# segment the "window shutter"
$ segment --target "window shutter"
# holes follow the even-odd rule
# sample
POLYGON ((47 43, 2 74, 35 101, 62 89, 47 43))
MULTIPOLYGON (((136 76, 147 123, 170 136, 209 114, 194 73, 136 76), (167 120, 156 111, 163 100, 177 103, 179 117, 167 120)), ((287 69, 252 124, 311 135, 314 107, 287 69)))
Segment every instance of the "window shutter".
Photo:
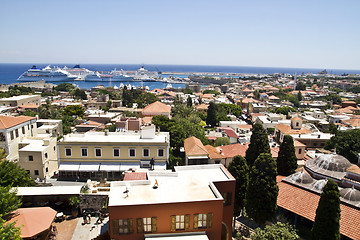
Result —
POLYGON ((171 216, 170 217, 170 225, 171 229, 169 229, 173 232, 176 231, 176 217, 177 216, 173 215, 171 216))
POLYGON ((113 234, 115 235, 119 235, 119 220, 113 220, 113 234))
POLYGON ((128 219, 128 233, 133 233, 133 219, 128 219))
POLYGON ((207 216, 207 227, 210 228, 212 227, 213 215, 213 213, 208 213, 207 216))
POLYGON ((151 230, 152 232, 156 232, 157 230, 157 217, 152 217, 151 220, 151 230))
POLYGON ((186 231, 190 230, 190 215, 185 215, 185 231, 186 231))
POLYGON ((193 229, 198 229, 198 214, 194 214, 193 217, 193 229))
POLYGON ((137 218, 137 232, 139 233, 143 233, 143 228, 144 230, 143 225, 143 219, 141 218, 137 218))

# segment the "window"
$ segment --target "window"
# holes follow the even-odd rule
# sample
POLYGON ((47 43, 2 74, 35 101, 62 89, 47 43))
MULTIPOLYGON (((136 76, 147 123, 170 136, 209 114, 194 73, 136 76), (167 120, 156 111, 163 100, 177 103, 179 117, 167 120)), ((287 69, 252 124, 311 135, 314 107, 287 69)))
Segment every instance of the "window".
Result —
POLYGON ((29 161, 33 161, 33 156, 31 155, 29 155, 28 158, 29 161))
POLYGON ((81 156, 83 157, 87 157, 88 155, 88 149, 86 148, 81 148, 81 156))
POLYGON ((71 148, 65 148, 65 156, 71 156, 72 154, 71 148))
POLYGON ((223 204, 224 206, 228 206, 232 204, 232 192, 224 192, 226 193, 221 193, 221 195, 222 195, 224 199, 223 204))
POLYGON ((5 137, 4 133, 0 133, 0 141, 5 141, 6 140, 5 137))
POLYGON ((185 216, 183 215, 176 215, 176 230, 184 230, 185 228, 185 216))
POLYGON ((116 235, 128 234, 133 233, 133 219, 120 219, 118 220, 113 220, 113 234, 116 235))
POLYGON ((15 131, 15 135, 17 139, 19 136, 19 132, 17 128, 15 131))
POLYGON ((46 167, 46 172, 48 172, 48 167, 46 167))
POLYGON ((139 233, 143 233, 143 232, 147 233, 152 232, 156 232, 157 230, 157 217, 150 217, 146 218, 138 218, 137 221, 137 232, 139 233))
POLYGON ((298 154, 301 154, 302 153, 302 149, 299 149, 298 154))
POLYGON ((131 157, 135 157, 136 155, 136 150, 134 149, 129 149, 129 156, 131 157))
POLYGON ((39 175, 39 171, 38 170, 34 170, 34 175, 37 175, 35 176, 39 175))
POLYGON ((56 151, 56 147, 54 145, 53 150, 56 151))
POLYGON ((317 145, 316 141, 314 144, 313 142, 313 146, 317 146, 317 145))
POLYGON ((296 122, 296 127, 300 126, 299 125, 299 122, 296 122))
POLYGON ((163 157, 164 155, 164 149, 158 149, 158 157, 163 157))
POLYGON ((15 139, 14 138, 14 132, 12 131, 11 130, 10 135, 11 140, 15 139))
POLYGON ((203 213, 201 214, 194 214, 193 217, 193 227, 194 229, 203 228, 211 228, 212 226, 212 221, 213 215, 212 213, 208 213, 208 214, 203 213))
POLYGON ((48 158, 48 154, 46 153, 44 155, 46 160, 48 158))
POLYGON ((95 156, 97 157, 101 157, 102 155, 102 149, 100 148, 95 148, 95 156))
POLYGON ((114 148, 113 151, 113 156, 115 157, 119 157, 120 155, 120 149, 118 148, 114 148))
POLYGON ((143 157, 149 157, 150 153, 149 155, 149 149, 143 149, 143 157))
POLYGON ((25 134, 25 127, 22 127, 22 134, 25 134))

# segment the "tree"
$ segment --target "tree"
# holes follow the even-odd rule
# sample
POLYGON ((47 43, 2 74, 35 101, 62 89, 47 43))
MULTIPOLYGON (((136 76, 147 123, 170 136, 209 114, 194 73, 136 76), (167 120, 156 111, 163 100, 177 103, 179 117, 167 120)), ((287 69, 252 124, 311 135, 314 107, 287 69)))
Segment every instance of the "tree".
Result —
POLYGON ((230 145, 231 143, 230 144, 230 139, 227 137, 219 137, 215 139, 214 145, 215 147, 219 146, 230 145))
POLYGON ((35 117, 37 114, 38 116, 38 113, 33 111, 29 109, 27 109, 23 114, 24 116, 28 116, 35 117))
POLYGON ((329 131, 331 134, 335 134, 335 136, 338 130, 337 127, 337 125, 336 125, 332 122, 330 122, 329 127, 329 131))
POLYGON ((264 229, 258 228, 256 229, 254 234, 250 236, 252 240, 278 240, 282 239, 291 240, 297 240, 300 238, 297 234, 295 229, 291 225, 284 223, 278 222, 275 224, 266 226, 264 229))
POLYGON ((332 137, 331 137, 330 141, 328 141, 326 148, 327 149, 332 149, 336 148, 336 152, 341 155, 348 159, 352 163, 356 164, 358 160, 358 153, 360 153, 360 129, 351 129, 353 130, 343 131, 337 131, 336 135, 332 137))
POLYGON ((302 101, 303 97, 301 91, 298 91, 297 97, 298 101, 302 101))
POLYGON ((234 157, 234 158, 230 163, 228 167, 228 170, 236 180, 235 192, 234 213, 234 217, 239 216, 245 206, 245 197, 246 191, 249 181, 249 168, 246 162, 245 158, 240 155, 234 157))
POLYGON ((222 103, 218 104, 217 105, 219 109, 219 110, 223 110, 224 111, 226 115, 231 113, 232 114, 236 116, 236 117, 240 117, 242 113, 242 111, 241 107, 235 104, 231 104, 222 103))
POLYGON ((313 240, 340 240, 340 211, 341 213, 340 204, 340 196, 338 187, 336 183, 332 179, 328 179, 328 183, 324 186, 323 191, 320 196, 320 200, 316 212, 315 222, 311 231, 311 235, 313 240))
POLYGON ((83 106, 79 105, 70 105, 63 108, 63 113, 64 115, 73 116, 83 117, 85 112, 85 110, 83 106))
POLYGON ((296 85, 296 90, 306 90, 306 86, 304 82, 302 81, 298 81, 296 85))
POLYGON ((0 186, 5 187, 24 187, 36 185, 35 184, 33 180, 25 169, 21 168, 17 163, 11 162, 7 160, 3 160, 0 164, 0 186))
POLYGON ((285 135, 283 141, 280 146, 280 149, 278 154, 277 163, 277 168, 278 174, 285 176, 287 176, 293 173, 294 173, 297 168, 297 158, 295 152, 294 142, 292 137, 289 135, 285 135))
POLYGON ((257 223, 261 225, 267 221, 272 219, 277 208, 277 204, 278 188, 276 180, 277 173, 275 160, 272 157, 270 153, 261 153, 254 163, 254 164, 251 168, 249 176, 249 182, 246 193, 246 201, 245 205, 247 214, 257 223))
POLYGON ((215 127, 217 123, 217 110, 218 110, 217 106, 214 102, 210 102, 207 112, 207 115, 206 124, 210 125, 211 127, 215 127))
POLYGON ((79 99, 86 100, 87 99, 87 95, 84 90, 82 90, 78 88, 76 88, 73 93, 73 94, 75 98, 75 99, 79 99))
POLYGON ((5 186, 7 187, 1 186, 0 187, 0 216, 2 216, 12 211, 17 209, 20 205, 21 207, 21 202, 20 198, 16 195, 17 192, 13 190, 11 186, 5 186))
POLYGON ((60 84, 54 88, 54 90, 59 91, 64 91, 69 92, 74 89, 75 89, 75 86, 70 83, 62 83, 60 84))
POLYGON ((187 102, 187 107, 191 108, 193 103, 192 102, 192 98, 189 96, 188 95, 187 102))
POLYGON ((20 227, 16 227, 15 224, 15 222, 11 223, 5 223, 5 219, 4 221, 0 216, 0 239, 5 240, 5 239, 18 240, 22 240, 21 235, 21 231, 20 227))
POLYGON ((249 167, 253 165, 254 162, 261 153, 270 153, 270 148, 267 134, 263 127, 260 123, 256 123, 253 128, 249 146, 249 148, 247 149, 245 157, 247 161, 249 167))

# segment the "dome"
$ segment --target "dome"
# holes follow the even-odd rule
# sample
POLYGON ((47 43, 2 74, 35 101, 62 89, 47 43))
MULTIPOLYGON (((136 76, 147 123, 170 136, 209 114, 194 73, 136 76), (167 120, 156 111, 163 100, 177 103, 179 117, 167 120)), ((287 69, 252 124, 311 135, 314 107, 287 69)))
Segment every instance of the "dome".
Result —
POLYGON ((313 178, 306 172, 302 171, 301 172, 297 172, 291 175, 291 177, 290 177, 292 181, 296 181, 296 182, 305 184, 309 184, 313 182, 313 178))
POLYGON ((319 191, 323 191, 322 190, 326 184, 327 183, 327 179, 320 179, 322 180, 318 180, 313 184, 313 188, 314 188, 319 191))
POLYGON ((347 200, 352 201, 360 201, 360 191, 356 189, 352 188, 344 188, 340 190, 340 193, 341 197, 347 200))
POLYGON ((318 157, 314 160, 309 160, 314 162, 312 163, 319 168, 321 168, 325 170, 337 172, 346 172, 347 168, 348 168, 353 165, 344 157, 340 155, 336 154, 325 154, 327 155, 322 155, 318 157))

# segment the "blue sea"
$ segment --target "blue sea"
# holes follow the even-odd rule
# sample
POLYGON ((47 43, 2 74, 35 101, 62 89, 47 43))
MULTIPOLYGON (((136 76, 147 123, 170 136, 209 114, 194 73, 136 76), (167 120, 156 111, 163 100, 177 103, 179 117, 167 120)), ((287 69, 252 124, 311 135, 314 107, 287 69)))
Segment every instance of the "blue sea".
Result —
MULTIPOLYGON (((262 74, 285 73, 291 74, 298 73, 296 74, 309 73, 317 73, 325 69, 286 68, 255 67, 235 66, 215 66, 193 65, 144 65, 145 69, 150 71, 173 72, 206 72, 229 73, 243 73, 262 74)), ((19 76, 34 65, 40 68, 46 67, 49 64, 12 64, 0 63, 0 84, 7 84, 16 83, 19 76)), ((128 64, 83 64, 80 66, 91 70, 104 71, 110 71, 114 69, 135 70, 139 69, 142 65, 128 64)), ((89 89, 100 84, 107 86, 118 86, 121 82, 94 82, 76 81, 75 84, 84 89, 89 89)), ((147 86, 151 89, 158 88, 165 88, 168 83, 158 82, 123 82, 123 84, 129 84, 137 86, 147 86)), ((336 74, 340 75, 345 73, 350 74, 360 74, 360 70, 327 69, 328 73, 336 74)), ((57 66, 61 67, 65 66, 72 67, 76 64, 51 64, 51 66, 57 66)), ((186 86, 183 84, 171 84, 175 88, 182 88, 186 86)), ((54 82, 55 84, 59 84, 61 82, 54 82)), ((181 77, 186 77, 186 75, 181 75, 181 77)))

